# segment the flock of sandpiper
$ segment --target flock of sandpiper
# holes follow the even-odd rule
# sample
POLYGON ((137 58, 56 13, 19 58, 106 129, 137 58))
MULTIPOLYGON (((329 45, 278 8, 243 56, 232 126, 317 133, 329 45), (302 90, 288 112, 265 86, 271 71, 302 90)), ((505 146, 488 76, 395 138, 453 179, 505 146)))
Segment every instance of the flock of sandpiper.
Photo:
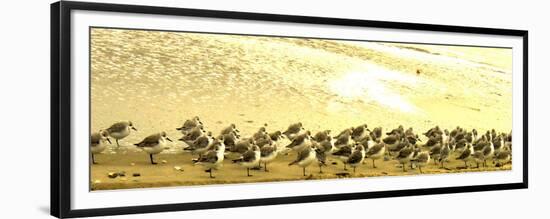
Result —
MULTIPOLYGON (((450 131, 436 126, 422 134, 429 139, 424 143, 411 127, 405 130, 403 125, 384 134, 381 126, 369 130, 366 124, 346 129, 333 137, 330 130, 320 131, 313 135, 299 123, 292 124, 284 131, 267 132, 267 125, 260 127, 258 131, 249 137, 242 137, 236 126, 232 124, 222 130, 218 136, 214 137, 210 131, 206 131, 205 127, 198 116, 185 121, 181 127, 177 128, 184 135, 179 140, 186 144, 185 150, 199 156, 191 161, 195 164, 204 166, 206 172, 213 178, 213 170, 219 169, 225 159, 231 159, 234 163, 242 165, 247 171, 247 176, 251 176, 250 169, 261 169, 263 164, 264 171, 269 171, 267 165, 276 159, 279 154, 287 154, 292 150, 296 152, 297 158, 289 164, 301 167, 306 177, 306 167, 314 164, 318 165, 320 174, 327 161, 327 156, 331 156, 342 161, 344 170, 349 166, 353 168, 354 174, 359 165, 365 163, 368 159, 372 160, 372 167, 376 168, 375 160, 397 160, 401 165, 404 172, 409 164, 411 168, 417 167, 422 174, 422 167, 429 164, 431 160, 442 168, 451 159, 464 161, 464 168, 469 168, 468 162, 475 162, 478 169, 480 164, 486 167, 488 161, 492 161, 493 165, 499 167, 511 161, 512 141, 512 133, 497 133, 494 129, 480 135, 476 129, 470 131, 457 127, 450 131)), ((128 121, 122 121, 114 124, 108 128, 91 134, 91 163, 96 164, 94 155, 102 152, 111 142, 110 138, 114 138, 118 147, 119 140, 128 136, 132 130, 137 131, 132 122, 128 121)), ((172 141, 163 131, 149 136, 134 145, 149 154, 151 164, 157 164, 152 156, 165 150, 166 141, 172 141)))

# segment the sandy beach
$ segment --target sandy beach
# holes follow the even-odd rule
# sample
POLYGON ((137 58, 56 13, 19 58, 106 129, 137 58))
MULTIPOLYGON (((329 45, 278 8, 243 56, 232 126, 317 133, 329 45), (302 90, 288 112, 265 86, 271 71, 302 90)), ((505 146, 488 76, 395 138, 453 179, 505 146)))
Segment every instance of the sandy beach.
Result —
MULTIPOLYGON (((267 124, 268 131, 285 130, 288 125, 300 121, 311 132, 329 129, 336 133, 343 129, 366 123, 371 127, 384 127, 384 132, 400 126, 413 127, 418 135, 436 125, 449 130, 459 126, 469 130, 476 128, 481 133, 493 129, 499 132, 510 133, 512 126, 512 54, 511 49, 471 47, 463 47, 328 40, 314 40, 272 37, 262 37, 93 28, 91 34, 91 132, 106 128, 117 121, 130 120, 138 130, 122 140, 122 150, 111 147, 96 157, 98 165, 91 165, 91 190, 193 185, 298 180, 304 179, 300 168, 287 165, 296 155, 280 156, 269 168, 271 172, 253 171, 254 177, 246 177, 246 170, 226 160, 220 171, 215 171, 216 179, 210 179, 201 167, 192 166, 190 153, 183 153, 181 142, 170 143, 167 150, 156 157, 157 161, 166 160, 165 164, 151 165, 147 155, 132 146, 148 135, 164 131, 173 139, 179 139, 182 134, 175 130, 187 119, 199 115, 207 130, 217 135, 221 129, 233 123, 237 126, 243 136, 250 136, 260 127, 267 124), (125 177, 109 178, 107 173, 125 171, 125 177), (174 170, 175 166, 181 167, 184 171, 174 170), (133 177, 132 173, 140 173, 140 177, 133 177)), ((377 162, 378 168, 373 169, 369 160, 349 177, 409 175, 418 173, 418 169, 403 173, 395 161, 377 162)), ((495 167, 486 168, 456 169, 464 163, 453 159, 444 170, 432 165, 422 170, 427 174, 501 170, 495 167)), ((330 161, 323 174, 319 174, 316 166, 309 166, 307 179, 335 178, 337 173, 341 172, 342 164, 334 165, 330 161)), ((503 170, 512 169, 509 164, 503 170)))

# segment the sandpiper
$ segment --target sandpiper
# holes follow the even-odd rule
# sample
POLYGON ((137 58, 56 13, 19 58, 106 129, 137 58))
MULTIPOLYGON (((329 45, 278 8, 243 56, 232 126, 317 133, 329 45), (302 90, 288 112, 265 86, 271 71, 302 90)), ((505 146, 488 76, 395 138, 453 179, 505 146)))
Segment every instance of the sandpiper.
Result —
POLYGON ((387 147, 391 149, 395 148, 398 144, 399 146, 400 140, 398 134, 392 134, 383 139, 382 140, 383 143, 386 144, 387 147))
POLYGON ((408 146, 399 151, 399 153, 396 158, 399 162, 401 165, 402 163, 403 172, 407 171, 406 170, 406 166, 410 161, 413 157, 414 153, 414 149, 413 146, 409 145, 408 146))
POLYGON ((199 126, 194 127, 186 132, 184 136, 178 140, 185 142, 184 143, 188 145, 186 146, 191 146, 194 141, 201 136, 205 135, 205 131, 202 127, 202 125, 197 125, 199 126))
POLYGON ((326 140, 327 138, 331 137, 330 132, 332 131, 328 130, 323 130, 325 131, 320 131, 315 134, 313 138, 313 140, 317 141, 318 142, 322 142, 326 140))
POLYGON ((355 145, 353 145, 349 144, 351 145, 342 146, 333 153, 331 154, 343 162, 344 166, 344 170, 348 171, 347 170, 347 162, 355 147, 355 145))
POLYGON ((107 130, 107 131, 111 137, 112 137, 116 140, 117 146, 117 147, 121 146, 119 144, 119 140, 124 138, 128 136, 130 133, 131 128, 132 130, 137 131, 137 129, 132 125, 134 124, 130 121, 122 121, 114 124, 110 126, 107 130))
POLYGON ((463 151, 460 156, 455 159, 464 161, 465 167, 465 168, 469 168, 468 167, 467 161, 471 159, 473 157, 471 157, 474 153, 474 152, 473 148, 471 144, 467 144, 466 148, 463 151))
POLYGON ((354 128, 351 134, 351 136, 352 140, 357 141, 361 140, 362 139, 370 134, 370 130, 368 129, 367 124, 363 124, 363 125, 358 126, 354 128))
POLYGON ((310 132, 308 131, 306 132, 296 136, 289 145, 286 146, 286 148, 289 148, 295 151, 300 151, 307 147, 311 146, 311 139, 310 132))
POLYGON ((315 151, 311 146, 307 146, 302 150, 298 152, 298 154, 297 158, 293 162, 289 163, 289 166, 295 165, 295 164, 303 168, 303 176, 306 176, 306 167, 308 166, 317 160, 317 156, 315 151))
POLYGON ((500 151, 494 155, 493 159, 494 159, 495 166, 500 167, 502 167, 509 162, 510 162, 511 158, 511 151, 507 150, 502 150, 500 151))
POLYGON ((198 116, 196 116, 191 119, 187 119, 181 127, 175 129, 179 131, 181 131, 185 136, 186 132, 187 132, 195 127, 199 126, 200 124, 201 126, 203 125, 198 116))
POLYGON ((482 150, 483 156, 483 163, 485 168, 487 165, 486 160, 492 158, 493 155, 496 150, 493 144, 494 143, 490 143, 482 150))
POLYGON ((350 155, 346 162, 348 164, 353 167, 353 172, 356 173, 356 167, 362 164, 365 157, 365 152, 364 147, 360 144, 356 144, 356 146, 354 150, 350 155))
POLYGON ((373 168, 377 168, 375 164, 375 160, 383 158, 386 150, 386 147, 384 143, 379 143, 369 148, 368 149, 365 156, 368 158, 372 160, 373 168))
POLYGON ((236 142, 236 144, 231 147, 226 146, 226 156, 227 156, 232 159, 237 159, 241 157, 245 153, 251 149, 255 144, 255 141, 251 138, 247 138, 249 139, 241 139, 236 142))
POLYGON ((259 147, 255 145, 253 145, 251 149, 242 154, 241 158, 232 161, 235 163, 237 163, 247 168, 247 176, 250 177, 250 169, 254 167, 258 166, 261 156, 261 152, 259 147))
POLYGON ((289 125, 289 127, 281 134, 283 134, 288 137, 287 138, 291 140, 300 133, 304 129, 301 122, 299 122, 289 125))
POLYGON ((379 142, 381 140, 382 134, 383 132, 382 127, 375 127, 370 134, 371 135, 371 139, 377 142, 379 142))
POLYGON ((264 145, 264 146, 260 148, 260 161, 258 165, 264 164, 264 171, 268 173, 267 164, 273 161, 277 156, 279 151, 277 146, 273 144, 268 144, 270 145, 264 145))
POLYGON ((439 161, 441 153, 441 152, 443 148, 440 143, 439 145, 432 147, 429 152, 430 157, 433 158, 435 164, 436 163, 438 162, 436 161, 439 161))
POLYGON ((422 171, 422 167, 427 165, 429 163, 430 159, 430 157, 429 152, 425 151, 424 152, 420 152, 412 159, 411 160, 412 163, 419 168, 420 173, 424 173, 422 171))
POLYGON ((210 178, 215 178, 213 175, 213 170, 216 169, 216 170, 222 165, 224 158, 225 146, 223 142, 223 137, 220 138, 222 139, 216 139, 212 144, 212 149, 206 152, 201 158, 194 160, 193 161, 195 165, 200 165, 204 166, 204 167, 209 174, 210 178))
POLYGON ((158 163, 154 162, 153 156, 154 154, 158 154, 163 151, 166 144, 166 140, 172 142, 172 140, 167 137, 165 132, 161 132, 159 133, 153 134, 147 137, 140 142, 135 144, 134 145, 142 149, 150 155, 150 158, 151 164, 156 164, 158 163))
POLYGON ((479 168, 479 163, 482 163, 484 168, 485 166, 486 168, 486 165, 484 161, 485 161, 485 158, 482 151, 475 151, 474 154, 471 155, 472 159, 476 162, 476 168, 479 168))
POLYGON ((445 162, 447 162, 451 152, 451 147, 450 149, 449 143, 445 143, 442 148, 438 157, 439 159, 440 165, 441 163, 441 168, 445 168, 444 165, 445 162))
POLYGON ((334 144, 336 148, 340 148, 347 145, 352 144, 351 134, 351 130, 349 130, 349 132, 342 133, 338 136, 337 137, 335 142, 334 143, 334 144))
POLYGON ((183 149, 192 152, 192 154, 197 154, 199 155, 199 159, 201 158, 203 153, 209 150, 209 146, 210 146, 214 139, 211 135, 211 133, 210 131, 207 135, 203 135, 199 137, 189 145, 190 146, 183 149))
POLYGON ((90 139, 91 140, 90 149, 91 154, 92 164, 97 164, 95 161, 95 154, 99 154, 100 153, 106 149, 106 142, 111 143, 110 139, 108 138, 109 134, 108 132, 104 130, 100 130, 99 132, 92 133, 90 139))
POLYGON ((239 132, 241 132, 237 129, 235 124, 230 124, 229 126, 223 129, 222 128, 221 135, 223 135, 233 133, 238 137, 239 137, 239 132))

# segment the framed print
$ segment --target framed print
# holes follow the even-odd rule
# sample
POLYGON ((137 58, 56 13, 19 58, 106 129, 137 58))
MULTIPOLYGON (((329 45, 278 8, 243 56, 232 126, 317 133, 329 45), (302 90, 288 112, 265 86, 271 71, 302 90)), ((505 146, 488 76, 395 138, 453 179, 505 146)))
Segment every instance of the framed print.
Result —
POLYGON ((517 30, 360 20, 160 7, 62 1, 51 5, 51 214, 59 218, 298 203, 527 188, 528 176, 527 107, 528 31, 517 30))

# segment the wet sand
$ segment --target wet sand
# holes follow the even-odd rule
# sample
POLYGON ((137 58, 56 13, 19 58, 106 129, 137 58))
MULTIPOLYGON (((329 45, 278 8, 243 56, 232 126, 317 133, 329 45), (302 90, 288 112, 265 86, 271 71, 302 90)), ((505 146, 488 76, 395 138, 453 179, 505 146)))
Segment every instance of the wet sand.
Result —
MULTIPOLYGON (((387 161, 377 160, 376 164, 377 168, 372 168, 372 161, 368 159, 364 161, 364 165, 359 166, 354 174, 352 168, 348 166, 348 171, 343 171, 343 165, 340 161, 333 159, 328 159, 327 166, 323 167, 323 173, 319 173, 318 165, 313 164, 306 169, 306 176, 304 177, 301 167, 287 165, 295 159, 296 154, 281 155, 272 163, 268 164, 269 173, 262 170, 251 170, 251 177, 247 177, 245 168, 226 160, 220 170, 213 172, 214 179, 209 178, 209 174, 199 165, 193 165, 191 159, 196 157, 189 153, 169 154, 161 154, 155 157, 155 161, 160 164, 154 165, 150 164, 148 155, 143 152, 136 152, 130 151, 125 154, 99 155, 95 157, 98 164, 92 166, 91 185, 91 190, 98 190, 178 186, 259 182, 332 179, 346 177, 369 177, 415 175, 420 174, 419 168, 411 169, 409 165, 404 173, 396 160, 387 161), (107 173, 125 171, 125 177, 109 178, 107 173), (349 173, 349 176, 337 176, 336 173, 349 173), (139 173, 140 177, 133 177, 133 173, 139 173), (182 170, 177 170, 173 167, 180 167, 182 170), (337 165, 332 164, 333 160, 337 165)), ((470 168, 464 170, 464 162, 459 160, 453 160, 444 164, 445 169, 441 168, 439 164, 434 164, 433 160, 428 166, 422 168, 423 174, 456 173, 486 171, 511 170, 511 165, 507 164, 502 167, 497 167, 489 160, 487 168, 476 168, 475 162, 469 162, 470 168)))
MULTIPOLYGON (((118 121, 130 119, 138 130, 121 141, 128 145, 138 142, 150 134, 165 131, 171 139, 180 139, 181 133, 175 130, 188 118, 199 116, 208 130, 217 135, 223 128, 234 122, 243 136, 249 136, 266 123, 268 131, 284 130, 291 123, 302 122, 305 128, 314 132, 329 129, 336 133, 343 129, 366 123, 371 127, 381 126, 387 131, 401 125, 412 127, 419 134, 436 125, 449 130, 459 126, 469 130, 475 128, 482 133, 491 129, 507 133, 512 129, 512 97, 511 50, 503 49, 358 42, 262 37, 105 29, 92 28, 91 38, 91 132, 103 129, 118 121)), ((134 153, 135 148, 131 146, 127 155, 111 147, 97 157, 102 164, 92 166, 92 181, 99 180, 103 182, 91 187, 98 189, 125 188, 234 182, 276 181, 302 179, 299 168, 285 166, 291 158, 275 161, 273 174, 258 173, 254 178, 244 177, 245 171, 227 163, 219 173, 219 178, 212 180, 197 167, 191 167, 190 156, 180 154, 184 145, 180 142, 169 143, 170 150, 158 157, 167 160, 169 164, 156 166, 146 165, 147 155, 134 153), (136 183, 131 176, 126 181, 107 179, 106 172, 125 170, 143 172, 136 183), (172 167, 177 164, 186 168, 182 173, 175 173, 172 167), (277 175, 295 171, 296 175, 277 175)), ((387 161, 388 167, 381 167, 372 174, 403 175, 387 161)), ((371 174, 368 169, 358 174, 371 174)))

